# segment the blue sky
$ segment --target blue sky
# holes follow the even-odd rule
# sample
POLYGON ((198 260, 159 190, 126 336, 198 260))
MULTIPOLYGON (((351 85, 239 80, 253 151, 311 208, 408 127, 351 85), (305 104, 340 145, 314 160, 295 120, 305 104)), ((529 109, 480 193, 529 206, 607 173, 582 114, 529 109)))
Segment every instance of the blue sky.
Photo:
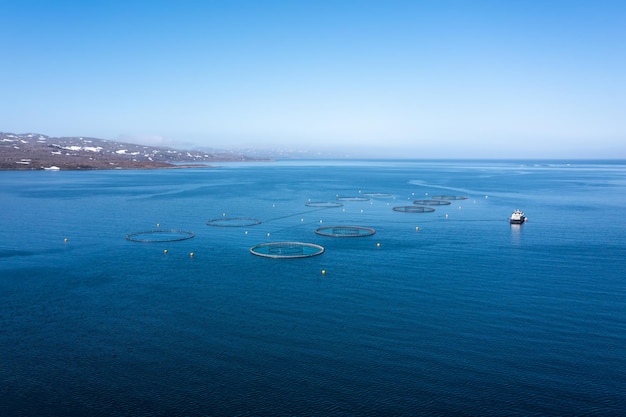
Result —
POLYGON ((0 1, 2 67, 1 72, 0 130, 17 133, 34 132, 57 136, 84 136, 181 147, 206 146, 220 148, 257 147, 358 149, 376 156, 427 158, 518 158, 626 158, 626 2, 620 1, 296 1, 60 1, 0 1))

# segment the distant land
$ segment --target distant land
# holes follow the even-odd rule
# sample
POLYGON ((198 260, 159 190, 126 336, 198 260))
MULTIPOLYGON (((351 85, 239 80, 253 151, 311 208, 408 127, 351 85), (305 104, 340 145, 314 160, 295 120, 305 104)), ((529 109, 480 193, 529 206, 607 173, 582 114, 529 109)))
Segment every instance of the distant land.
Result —
POLYGON ((14 133, 0 132, 0 170, 84 170, 129 169, 181 168, 193 166, 208 166, 208 163, 242 161, 266 161, 270 159, 261 157, 252 157, 233 152, 210 152, 202 150, 178 150, 173 148, 142 145, 85 137, 51 137, 43 134, 33 133, 18 134, 14 133))

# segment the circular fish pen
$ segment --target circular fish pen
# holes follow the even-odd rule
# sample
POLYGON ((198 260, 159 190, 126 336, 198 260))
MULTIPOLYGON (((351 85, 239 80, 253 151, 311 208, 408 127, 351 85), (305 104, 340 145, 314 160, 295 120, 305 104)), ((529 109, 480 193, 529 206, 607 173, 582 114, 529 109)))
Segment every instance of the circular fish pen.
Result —
POLYGON ((397 207, 393 207, 393 211, 399 212, 410 213, 423 213, 434 212, 435 210, 436 209, 430 207, 416 206, 399 206, 397 207))
POLYGON ((336 200, 341 201, 349 201, 356 202, 363 201, 367 201, 371 200, 367 197, 363 196, 338 196, 337 195, 336 200))
POLYGON ((371 228, 355 226, 329 226, 325 227, 322 227, 315 230, 316 234, 325 236, 334 237, 361 237, 370 236, 375 234, 375 230, 371 228))
POLYGON ((389 198, 393 197, 393 194, 388 193, 376 192, 368 192, 366 193, 361 193, 361 195, 372 198, 389 198))
POLYGON ((325 251, 323 247, 315 244, 299 242, 272 242, 270 243, 263 243, 250 248, 250 253, 258 256, 277 259, 302 258, 310 257, 322 254, 325 251))
POLYGON ((417 200, 413 201, 413 204, 417 205, 430 206, 439 206, 450 205, 451 203, 450 201, 442 200, 438 200, 434 199, 436 200, 417 200))
POLYGON ((192 238, 196 235, 191 231, 174 230, 152 230, 148 231, 137 232, 125 235, 127 240, 135 242, 147 243, 170 242, 186 240, 192 238))
POLYGON ((434 200, 465 200, 469 198, 465 196, 443 195, 439 195, 437 196, 432 196, 431 198, 434 200))
POLYGON ((221 227, 249 227, 261 224, 260 220, 252 218, 238 217, 230 217, 232 218, 225 217, 213 219, 207 221, 206 223, 208 226, 221 227))
POLYGON ((336 202, 313 201, 312 201, 310 201, 304 204, 308 207, 329 208, 342 207, 343 205, 342 203, 336 202))

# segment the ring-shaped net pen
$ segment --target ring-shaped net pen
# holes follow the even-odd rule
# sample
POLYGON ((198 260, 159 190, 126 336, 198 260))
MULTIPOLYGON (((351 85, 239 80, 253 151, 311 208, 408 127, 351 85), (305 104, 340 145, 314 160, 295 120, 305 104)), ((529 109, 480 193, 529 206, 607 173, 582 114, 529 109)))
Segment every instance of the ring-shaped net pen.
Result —
POLYGON ((375 234, 375 230, 371 228, 355 226, 329 226, 325 227, 322 227, 315 230, 315 233, 319 235, 334 237, 361 237, 370 236, 375 234))
POLYGON ((209 220, 205 223, 209 226, 222 227, 248 227, 257 225, 262 223, 260 220, 252 218, 238 217, 223 217, 209 220))
POLYGON ((393 194, 388 193, 376 192, 368 192, 364 193, 362 193, 360 194, 367 197, 376 198, 389 198, 393 197, 393 194))
POLYGON ((194 237, 195 236, 194 232, 171 229, 173 230, 162 230, 154 230, 131 233, 126 235, 126 239, 130 241, 146 243, 169 242, 186 240, 194 237))
POLYGON ((413 201, 413 204, 417 205, 430 206, 437 206, 450 205, 451 203, 450 201, 442 200, 438 200, 434 199, 436 200, 417 200, 413 201))
POLYGON ((371 200, 367 197, 363 196, 338 196, 337 195, 336 200, 341 201, 352 201, 356 202, 361 201, 367 201, 371 200))
POLYGON ((465 196, 443 195, 439 195, 437 196, 432 196, 431 198, 434 200, 465 200, 469 198, 465 196))
POLYGON ((315 201, 310 201, 306 203, 305 202, 305 206, 310 207, 329 208, 342 207, 343 205, 342 203, 336 202, 315 201))
POLYGON ((259 244, 249 249, 251 253, 258 256, 277 259, 300 258, 310 257, 322 254, 325 251, 323 247, 312 243, 294 242, 272 242, 268 243, 259 244))
POLYGON ((393 210, 397 212, 414 213, 421 213, 434 212, 435 210, 436 209, 430 207, 416 206, 399 206, 397 207, 393 207, 393 210))

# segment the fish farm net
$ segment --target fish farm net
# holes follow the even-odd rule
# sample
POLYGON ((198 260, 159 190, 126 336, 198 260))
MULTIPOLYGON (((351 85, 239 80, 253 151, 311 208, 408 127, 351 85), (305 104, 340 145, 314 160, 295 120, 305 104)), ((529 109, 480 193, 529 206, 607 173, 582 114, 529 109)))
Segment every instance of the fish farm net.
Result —
POLYGON ((334 237, 361 237, 370 236, 375 234, 375 230, 371 228, 355 226, 329 226, 325 227, 322 227, 315 230, 315 233, 319 235, 334 237))
POLYGON ((442 200, 416 200, 412 203, 416 205, 431 206, 439 206, 450 205, 451 203, 450 201, 442 200))
POLYGON ((273 242, 271 243, 263 243, 250 248, 250 253, 258 256, 277 259, 300 258, 310 257, 322 254, 325 249, 321 246, 309 243, 295 242, 273 242))
POLYGON ((421 213, 434 212, 435 210, 436 209, 430 207, 416 206, 399 206, 397 207, 393 207, 393 210, 398 212, 413 213, 421 213))
POLYGON ((362 201, 367 201, 371 200, 367 197, 365 196, 338 196, 337 195, 336 200, 341 201, 351 201, 355 202, 362 201))
POLYGON ((393 194, 378 192, 369 192, 365 193, 361 193, 361 195, 372 198, 389 198, 393 197, 393 194))
POLYGON ((310 202, 305 203, 305 206, 310 207, 327 208, 342 207, 343 205, 342 203, 336 202, 313 201, 312 201, 308 201, 310 202))
POLYGON ((223 218, 212 219, 207 221, 206 223, 208 226, 223 227, 249 227, 261 224, 260 220, 252 218, 238 217, 221 217, 223 218))
POLYGON ((193 238, 195 234, 189 231, 175 230, 151 230, 149 231, 145 231, 128 234, 125 236, 128 241, 147 243, 168 242, 180 241, 193 238))
POLYGON ((465 196, 443 195, 439 195, 437 196, 432 196, 431 198, 434 200, 465 200, 469 198, 465 196))

